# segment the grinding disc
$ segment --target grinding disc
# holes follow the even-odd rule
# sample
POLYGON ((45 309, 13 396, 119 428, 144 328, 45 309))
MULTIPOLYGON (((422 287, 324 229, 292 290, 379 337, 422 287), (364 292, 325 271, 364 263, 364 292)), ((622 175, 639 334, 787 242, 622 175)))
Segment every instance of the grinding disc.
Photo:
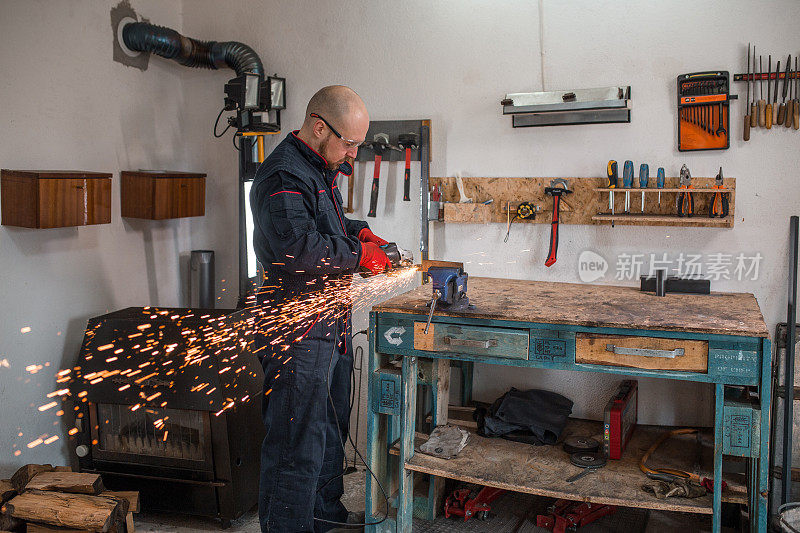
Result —
POLYGON ((574 453, 570 456, 570 460, 573 465, 583 468, 598 468, 604 466, 606 463, 606 458, 602 453, 594 452, 582 452, 578 453, 574 453))
POLYGON ((566 453, 570 454, 588 452, 597 452, 600 448, 600 443, 594 438, 583 436, 576 436, 565 439, 562 447, 566 453))

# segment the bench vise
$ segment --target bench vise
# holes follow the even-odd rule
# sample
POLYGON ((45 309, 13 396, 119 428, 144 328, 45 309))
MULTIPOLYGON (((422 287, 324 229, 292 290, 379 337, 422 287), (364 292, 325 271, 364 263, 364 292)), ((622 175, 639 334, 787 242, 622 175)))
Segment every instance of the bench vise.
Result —
POLYGON ((435 309, 437 306, 446 308, 450 310, 463 310, 469 308, 469 300, 466 295, 468 275, 461 267, 439 266, 432 266, 427 269, 427 274, 431 277, 433 294, 430 304, 430 312, 424 333, 427 334, 435 309))

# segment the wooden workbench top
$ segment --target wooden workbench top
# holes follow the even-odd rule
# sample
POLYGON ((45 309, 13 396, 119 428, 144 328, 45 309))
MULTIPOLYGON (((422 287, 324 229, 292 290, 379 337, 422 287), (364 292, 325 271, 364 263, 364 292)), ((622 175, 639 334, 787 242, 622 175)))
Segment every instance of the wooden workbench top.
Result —
MULTIPOLYGON (((665 297, 657 297, 652 293, 639 291, 638 287, 628 287, 475 277, 469 277, 467 295, 475 308, 455 313, 438 307, 435 315, 585 326, 689 332, 760 337, 769 337, 768 330, 755 297, 748 293, 712 293, 707 295, 667 293, 665 297)), ((427 284, 374 306, 373 311, 428 315, 427 303, 431 300, 431 285, 427 284)))

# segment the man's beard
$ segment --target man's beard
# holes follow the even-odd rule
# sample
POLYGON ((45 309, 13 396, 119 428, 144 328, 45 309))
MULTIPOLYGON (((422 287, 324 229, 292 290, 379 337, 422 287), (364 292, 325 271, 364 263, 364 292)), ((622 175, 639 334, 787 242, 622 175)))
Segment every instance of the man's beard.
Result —
POLYGON ((326 168, 330 170, 337 170, 342 163, 344 162, 344 158, 337 162, 330 161, 325 155, 327 147, 329 143, 332 136, 329 136, 328 138, 321 142, 320 147, 320 152, 327 161, 327 165, 326 168))

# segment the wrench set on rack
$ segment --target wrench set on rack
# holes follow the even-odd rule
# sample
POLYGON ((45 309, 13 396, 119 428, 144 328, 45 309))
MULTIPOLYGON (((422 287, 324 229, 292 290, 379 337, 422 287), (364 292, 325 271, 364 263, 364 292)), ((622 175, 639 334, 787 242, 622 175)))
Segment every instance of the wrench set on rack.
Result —
POLYGON ((729 101, 737 98, 729 93, 729 73, 725 71, 713 71, 678 75, 678 147, 680 151, 688 151, 726 149, 729 147, 729 101))

